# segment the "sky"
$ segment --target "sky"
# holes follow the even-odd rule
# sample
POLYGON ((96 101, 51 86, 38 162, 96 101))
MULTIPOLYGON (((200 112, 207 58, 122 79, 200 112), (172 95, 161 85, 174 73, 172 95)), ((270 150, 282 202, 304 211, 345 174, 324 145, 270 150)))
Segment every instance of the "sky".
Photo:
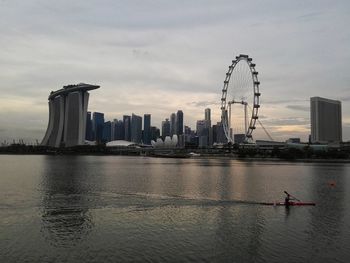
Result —
MULTIPOLYGON (((208 106, 212 111, 212 122, 220 121, 221 92, 228 67, 237 54, 247 54, 252 57, 259 75, 261 98, 259 118, 274 140, 284 140, 294 136, 306 141, 310 132, 310 97, 319 96, 342 101, 343 140, 350 140, 350 76, 349 72, 350 58, 350 1, 320 0, 316 1, 300 0, 289 1, 273 0, 238 1, 228 0, 136 0, 121 1, 113 0, 62 0, 58 1, 44 0, 0 0, 0 141, 18 139, 30 142, 43 139, 48 123, 48 96, 50 91, 59 89, 64 85, 83 82, 100 85, 100 89, 90 92, 89 111, 104 112, 107 120, 121 119, 123 115, 151 113, 153 125, 160 127, 161 121, 180 109, 184 112, 184 124, 195 129, 196 120, 204 119, 204 111, 208 106)), ((255 139, 268 139, 259 125, 253 135, 255 139)))

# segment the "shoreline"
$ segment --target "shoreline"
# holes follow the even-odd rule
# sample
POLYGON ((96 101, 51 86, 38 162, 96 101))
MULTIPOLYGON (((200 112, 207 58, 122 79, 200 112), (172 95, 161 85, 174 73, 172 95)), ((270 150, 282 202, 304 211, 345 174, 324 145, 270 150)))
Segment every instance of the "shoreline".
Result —
POLYGON ((36 155, 59 156, 118 156, 141 157, 165 159, 216 159, 233 160, 245 162, 255 162, 253 161, 262 162, 278 162, 301 163, 350 163, 350 159, 321 159, 313 158, 307 159, 301 158, 289 159, 270 157, 240 157, 231 155, 223 154, 224 155, 216 154, 205 154, 198 156, 185 156, 187 157, 179 156, 166 156, 148 155, 136 154, 132 153, 128 154, 101 153, 38 153, 22 153, 4 152, 0 152, 0 156, 9 155, 36 155))

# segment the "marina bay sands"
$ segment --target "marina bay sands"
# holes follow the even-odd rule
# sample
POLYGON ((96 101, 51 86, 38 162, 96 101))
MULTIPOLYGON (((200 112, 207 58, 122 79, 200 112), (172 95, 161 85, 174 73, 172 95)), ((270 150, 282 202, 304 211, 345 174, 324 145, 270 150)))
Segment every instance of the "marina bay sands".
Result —
POLYGON ((89 93, 87 91, 96 89, 100 86, 81 83, 74 85, 68 85, 59 90, 51 92, 48 98, 49 102, 49 120, 46 133, 40 145, 55 147, 58 147, 63 145, 67 147, 78 145, 83 145, 85 142, 86 124, 86 120, 89 97, 89 93))

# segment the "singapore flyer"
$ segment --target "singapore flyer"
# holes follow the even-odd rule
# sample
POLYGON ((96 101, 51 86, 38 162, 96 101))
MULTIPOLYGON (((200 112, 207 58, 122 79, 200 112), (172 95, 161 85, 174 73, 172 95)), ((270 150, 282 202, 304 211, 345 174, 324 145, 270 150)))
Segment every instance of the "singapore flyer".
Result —
POLYGON ((247 142, 251 142, 253 138, 252 134, 256 127, 256 122, 258 119, 258 111, 260 107, 260 96, 258 74, 256 70, 256 64, 253 63, 251 58, 247 55, 240 54, 232 62, 226 74, 222 91, 221 104, 221 118, 223 127, 227 140, 232 143, 247 142))

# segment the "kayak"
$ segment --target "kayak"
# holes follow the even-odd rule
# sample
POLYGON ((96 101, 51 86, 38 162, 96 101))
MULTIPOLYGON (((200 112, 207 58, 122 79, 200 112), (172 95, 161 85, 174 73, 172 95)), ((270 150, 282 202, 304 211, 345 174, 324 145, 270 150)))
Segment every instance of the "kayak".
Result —
MULTIPOLYGON (((316 204, 317 203, 309 202, 289 202, 289 206, 315 206, 316 204)), ((281 206, 285 206, 285 203, 283 202, 277 202, 273 203, 262 203, 260 204, 266 205, 281 206)))

